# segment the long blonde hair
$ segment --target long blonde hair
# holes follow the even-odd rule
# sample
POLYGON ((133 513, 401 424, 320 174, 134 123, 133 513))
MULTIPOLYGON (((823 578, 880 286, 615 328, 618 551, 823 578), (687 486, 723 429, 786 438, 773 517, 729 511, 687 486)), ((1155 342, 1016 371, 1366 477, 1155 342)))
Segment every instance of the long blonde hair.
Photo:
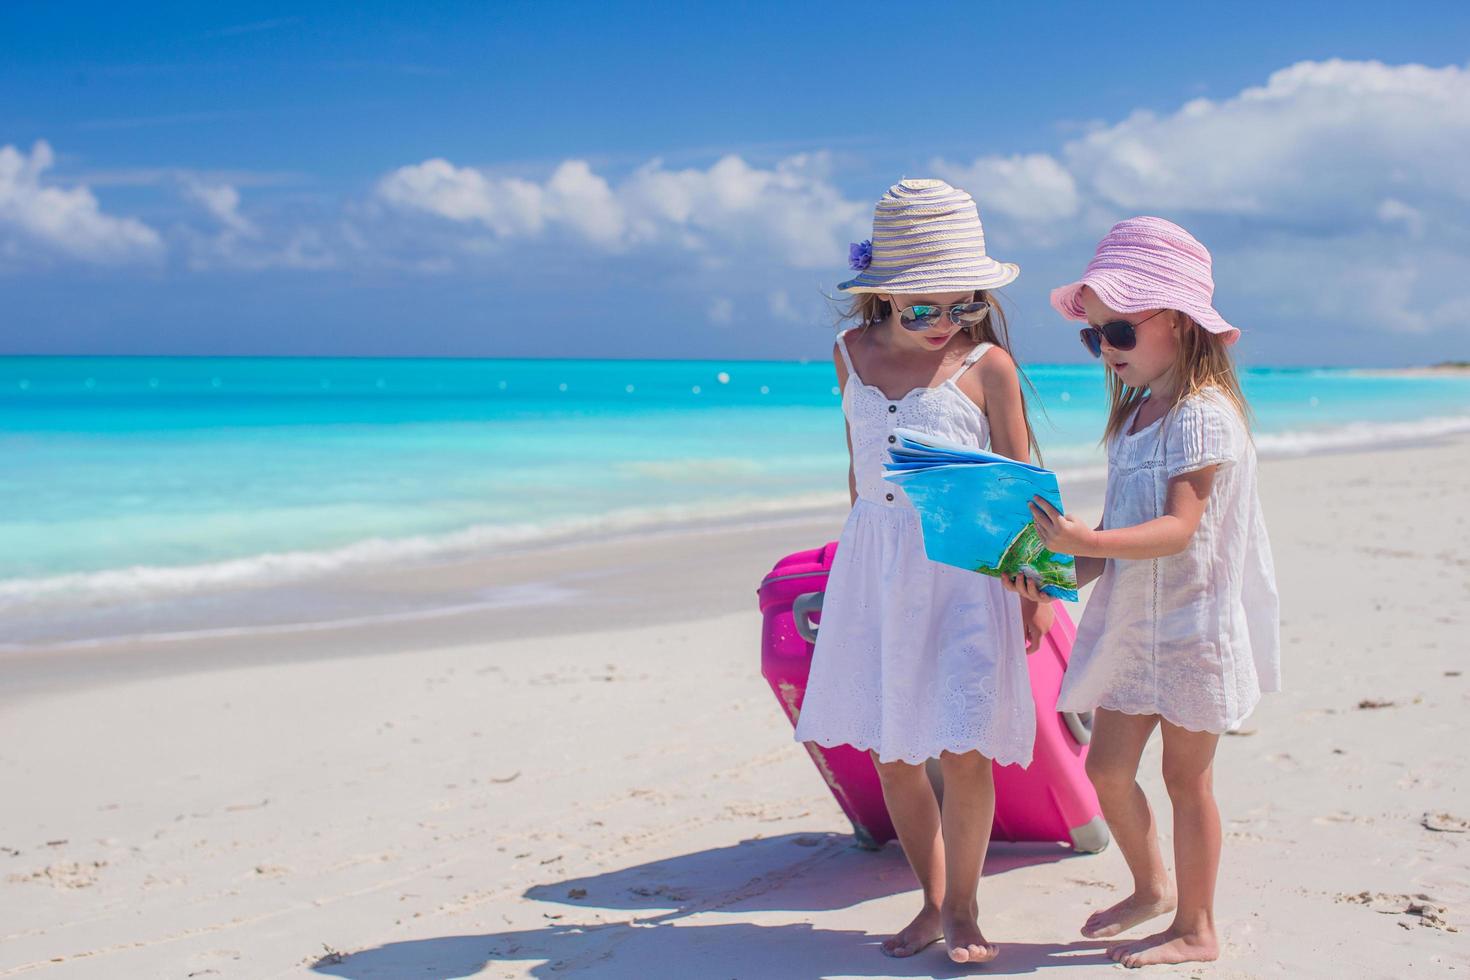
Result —
MULTIPOLYGON (((1249 428, 1251 416, 1228 348, 1220 336, 1204 329, 1192 318, 1180 311, 1172 311, 1180 325, 1177 354, 1174 370, 1179 380, 1174 404, 1209 388, 1217 389, 1236 409, 1245 425, 1249 428)), ((1109 372, 1107 378, 1109 397, 1109 414, 1103 441, 1107 442, 1122 433, 1148 392, 1147 387, 1134 387, 1123 383, 1115 373, 1109 372)))
MULTIPOLYGON (((975 290, 972 301, 985 302, 989 307, 989 314, 977 324, 963 328, 975 343, 988 342, 1004 350, 1016 364, 1016 369, 1023 385, 1021 396, 1022 414, 1026 429, 1029 450, 1039 465, 1042 461, 1041 452, 1030 420, 1026 396, 1026 389, 1036 394, 1034 386, 1016 361, 1009 342, 1007 317, 996 293, 986 290, 975 290)), ((891 304, 876 293, 862 293, 855 295, 848 307, 842 312, 839 323, 853 323, 860 331, 880 325, 892 314, 891 304)))

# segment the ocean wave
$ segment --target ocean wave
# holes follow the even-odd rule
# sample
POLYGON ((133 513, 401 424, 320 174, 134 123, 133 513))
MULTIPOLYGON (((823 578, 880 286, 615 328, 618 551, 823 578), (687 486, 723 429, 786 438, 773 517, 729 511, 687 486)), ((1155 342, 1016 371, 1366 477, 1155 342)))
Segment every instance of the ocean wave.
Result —
POLYGON ((606 514, 536 523, 478 525, 442 534, 395 538, 375 538, 332 549, 270 553, 213 562, 179 566, 140 566, 0 581, 0 611, 37 603, 140 601, 281 583, 366 566, 443 559, 527 545, 570 543, 574 540, 602 539, 779 515, 845 505, 847 494, 822 492, 777 497, 623 509, 606 514))
POLYGON ((69 639, 55 640, 48 637, 35 642, 0 642, 0 653, 23 651, 35 645, 43 645, 52 650, 95 648, 119 642, 185 642, 194 640, 307 632, 428 620, 470 612, 517 607, 548 606, 574 599, 579 594, 574 590, 548 583, 533 582, 499 588, 472 601, 450 602, 413 609, 388 612, 275 622, 251 622, 247 624, 166 630, 138 631, 131 625, 111 624, 112 631, 69 639))
MULTIPOLYGON (((0 580, 0 611, 39 611, 41 607, 153 600, 261 586, 326 575, 346 569, 451 558, 519 547, 565 544, 588 539, 601 540, 687 530, 722 523, 768 521, 798 512, 846 505, 846 493, 818 492, 783 496, 624 509, 604 514, 542 522, 478 525, 438 535, 368 539, 337 548, 270 553, 185 566, 137 566, 97 571, 0 580)), ((1448 416, 1396 422, 1356 422, 1328 428, 1256 433, 1255 443, 1262 456, 1278 457, 1363 448, 1470 433, 1470 416, 1448 416)), ((1058 445, 1050 457, 1069 461, 1057 469, 1064 486, 1071 490, 1084 483, 1098 483, 1107 473, 1095 448, 1058 445)))
POLYGON ((1255 434, 1255 442, 1259 453, 1269 456, 1306 455, 1317 452, 1380 446, 1388 443, 1416 441, 1470 433, 1470 416, 1441 416, 1413 420, 1386 422, 1354 422, 1330 428, 1291 430, 1255 434))
MULTIPOLYGON (((1264 457, 1307 456, 1315 453, 1371 448, 1396 443, 1421 441, 1470 433, 1470 415, 1430 417, 1403 421, 1357 421, 1331 426, 1273 431, 1253 431, 1252 436, 1258 453, 1264 457)), ((1105 466, 1100 467, 1092 461, 1100 458, 1101 450, 1098 446, 1090 457, 1084 454, 1082 446, 1063 446, 1053 449, 1043 446, 1048 458, 1061 457, 1069 461, 1055 468, 1063 482, 1088 480, 1107 475, 1105 466)))

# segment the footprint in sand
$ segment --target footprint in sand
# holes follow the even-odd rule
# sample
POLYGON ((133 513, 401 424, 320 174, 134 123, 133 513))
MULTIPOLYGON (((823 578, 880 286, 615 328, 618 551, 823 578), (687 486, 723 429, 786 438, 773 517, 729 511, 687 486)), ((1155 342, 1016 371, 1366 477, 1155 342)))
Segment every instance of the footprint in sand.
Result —
POLYGON ((77 889, 89 887, 96 883, 98 870, 107 866, 108 862, 101 860, 95 860, 90 862, 65 862, 48 866, 25 874, 12 874, 7 876, 7 880, 14 883, 44 883, 60 889, 77 889))
POLYGON ((1110 882, 1098 880, 1079 878, 1068 878, 1067 880, 1071 883, 1086 887, 1099 888, 1112 891, 1116 891, 1118 886, 1110 882))
POLYGON ((1421 825, 1427 829, 1433 831, 1447 833, 1463 833, 1470 832, 1470 820, 1445 812, 1426 812, 1421 819, 1421 825))
POLYGON ((1340 810, 1331 814, 1312 818, 1312 822, 1320 825, 1329 824, 1373 823, 1372 818, 1353 814, 1348 812, 1340 810))
POLYGON ((1411 922, 1416 922, 1421 926, 1452 932, 1460 931, 1445 919, 1447 908, 1423 893, 1411 895, 1401 894, 1375 893, 1364 891, 1356 894, 1341 893, 1334 897, 1336 902, 1362 905, 1380 914, 1401 915, 1409 918, 1398 923, 1405 928, 1412 928, 1411 922))

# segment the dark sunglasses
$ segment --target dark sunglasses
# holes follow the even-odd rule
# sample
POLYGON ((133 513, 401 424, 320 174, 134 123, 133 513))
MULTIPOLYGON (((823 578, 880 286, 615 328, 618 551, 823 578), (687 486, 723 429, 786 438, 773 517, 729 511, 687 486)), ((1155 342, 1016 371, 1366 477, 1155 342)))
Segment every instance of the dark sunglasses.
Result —
POLYGON ((1081 341, 1094 358, 1100 358, 1104 339, 1109 346, 1121 351, 1130 351, 1135 348, 1137 341, 1136 327, 1165 311, 1161 309, 1140 321, 1137 325, 1125 320, 1110 321, 1099 326, 1089 326, 1079 331, 1081 341))
POLYGON ((962 327, 966 327, 978 324, 988 315, 990 307, 988 303, 980 301, 946 307, 934 305, 915 305, 900 310, 900 323, 905 329, 917 332, 933 328, 947 312, 952 323, 962 327))

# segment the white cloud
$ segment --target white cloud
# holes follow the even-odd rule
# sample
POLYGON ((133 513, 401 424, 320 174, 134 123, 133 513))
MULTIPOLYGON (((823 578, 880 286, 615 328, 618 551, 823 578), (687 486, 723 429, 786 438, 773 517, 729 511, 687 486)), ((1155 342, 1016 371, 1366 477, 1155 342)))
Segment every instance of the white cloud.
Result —
POLYGON ((184 226, 176 230, 174 238, 187 266, 192 269, 227 269, 251 271, 270 269, 322 270, 342 267, 345 235, 335 235, 309 224, 273 230, 269 235, 243 236, 230 229, 223 229, 213 234, 206 234, 184 226))
MULTIPOLYGON (((1332 331, 1364 326, 1424 334, 1470 326, 1464 271, 1470 261, 1470 68, 1324 61, 1294 64, 1231 96, 1186 100, 1170 111, 1137 111, 1078 128, 1052 153, 989 154, 966 162, 934 159, 929 168, 970 191, 982 207, 993 253, 1027 266, 1021 289, 1041 297, 1052 272, 1075 273, 1111 222, 1135 213, 1158 213, 1193 229, 1215 254, 1223 313, 1243 323, 1278 318, 1291 329, 1332 331)), ((630 170, 606 171, 583 159, 564 159, 533 178, 431 158, 386 172, 368 196, 340 200, 312 187, 310 175, 154 170, 100 172, 59 185, 45 178, 54 158, 47 143, 27 152, 0 146, 0 256, 9 265, 46 251, 95 262, 159 257, 167 250, 190 268, 350 268, 441 274, 492 264, 506 276, 533 267, 586 270, 597 257, 617 254, 661 281, 690 274, 719 282, 689 309, 716 324, 759 313, 774 321, 812 321, 819 311, 814 287, 808 309, 804 269, 820 270, 823 283, 842 277, 848 242, 867 237, 873 186, 851 198, 838 187, 832 155, 817 151, 762 165, 731 154, 699 167, 676 167, 654 158, 630 170), (91 190, 109 183, 171 188, 190 203, 189 214, 156 230, 137 220, 105 213, 91 190), (730 282, 748 284, 750 297, 734 297, 730 282)))
POLYGON ((54 155, 48 142, 37 141, 28 155, 11 145, 0 147, 0 239, 4 239, 8 256, 24 256, 36 246, 90 262, 113 263, 155 258, 163 250, 159 233, 136 219, 114 217, 103 212, 97 199, 84 184, 66 188, 43 182, 42 174, 54 164, 54 155))
POLYGON ((543 183, 496 175, 436 158, 397 169, 378 182, 376 198, 398 209, 482 226, 503 239, 549 237, 559 233, 610 253, 659 247, 697 252, 708 265, 767 257, 798 268, 829 267, 840 262, 849 239, 862 231, 868 206, 849 201, 827 180, 823 155, 800 155, 784 160, 772 168, 756 168, 737 156, 725 156, 706 169, 668 170, 659 159, 648 162, 615 185, 593 171, 585 160, 566 160, 543 183))
POLYGON ((707 313, 707 317, 712 323, 726 325, 734 321, 734 303, 729 297, 717 297, 711 301, 707 313))
POLYGON ((183 185, 183 192, 186 198, 200 205, 226 229, 234 233, 248 237, 255 237, 260 232, 252 222, 239 213, 240 194, 233 186, 226 184, 207 184, 195 179, 186 179, 183 185))
POLYGON ((800 322, 803 318, 793 305, 788 290, 781 289, 770 292, 767 297, 770 313, 776 319, 791 322, 800 322))
POLYGON ((188 173, 179 173, 181 196, 204 210, 218 227, 205 231, 188 224, 174 228, 170 238, 191 269, 231 269, 252 271, 276 268, 304 270, 319 270, 341 267, 343 254, 351 254, 360 259, 368 258, 362 247, 364 241, 349 222, 295 223, 268 222, 265 227, 240 212, 241 195, 232 184, 210 182, 188 173))
POLYGON ((401 167, 381 179, 376 188, 377 197, 389 204, 407 210, 417 210, 462 223, 477 222, 502 236, 539 233, 543 226, 542 206, 543 188, 537 184, 516 178, 494 178, 469 167, 459 168, 440 157, 419 164, 401 167))
POLYGON ((596 175, 585 161, 569 160, 560 165, 547 183, 544 198, 552 219, 562 221, 593 243, 615 249, 624 245, 626 221, 622 205, 604 179, 596 175))
POLYGON ((1384 198, 1377 208, 1377 217, 1386 224, 1400 223, 1414 238, 1422 237, 1426 220, 1422 211, 1394 198, 1384 198))
POLYGON ((1385 251, 1383 239, 1372 232, 1328 238, 1273 237, 1250 248, 1234 249, 1217 264, 1226 267, 1228 278, 1221 279, 1233 302, 1242 297, 1270 314, 1254 325, 1264 331, 1301 331, 1302 322, 1318 321, 1313 333, 1324 331, 1330 338, 1341 332, 1379 334, 1381 355, 1389 359, 1396 353, 1394 344, 1381 339, 1384 329, 1404 334, 1426 334, 1437 330, 1466 328, 1465 310, 1470 308, 1470 291, 1464 284, 1465 255, 1437 246, 1420 246, 1410 250, 1385 251))
POLYGON ((1334 60, 1300 63, 1272 74, 1264 86, 1246 89, 1233 98, 1217 101, 1196 99, 1169 116, 1138 112, 1116 125, 1097 129, 1065 147, 1068 167, 1101 199, 1130 210, 1145 207, 1244 215, 1269 221, 1371 221, 1380 200, 1416 192, 1470 204, 1470 169, 1462 164, 1470 145, 1470 71, 1454 66, 1443 68, 1334 60))
POLYGON ((1116 124, 1099 126, 1065 145, 1059 155, 986 156, 965 165, 934 161, 990 208, 1034 223, 1071 218, 1087 205, 1122 214, 1146 210, 1237 215, 1285 226, 1315 220, 1369 223, 1380 219, 1380 203, 1389 199, 1412 209, 1414 194, 1470 205, 1470 169, 1462 164, 1470 150, 1470 69, 1337 61, 1300 63, 1272 74, 1266 84, 1223 100, 1194 99, 1168 115, 1138 110, 1116 124))
POLYGON ((983 218, 991 212, 1005 213, 1027 222, 1047 222, 1074 217, 1080 206, 1078 189, 1073 175, 1049 154, 1039 154, 981 157, 966 166, 940 159, 933 160, 932 169, 950 183, 968 189, 976 198, 983 218))
POLYGON ((1197 233, 1224 267, 1253 270, 1252 290, 1269 290, 1272 303, 1315 317, 1352 317, 1370 310, 1377 322, 1410 332, 1446 326, 1458 276, 1430 276, 1422 266, 1470 260, 1464 246, 1470 234, 1470 69, 1331 60, 1296 64, 1271 74, 1266 83, 1221 100, 1195 99, 1166 114, 1140 110, 1113 124, 1097 124, 1052 155, 986 156, 964 165, 935 161, 990 210, 1006 216, 1005 228, 1032 242, 1096 239, 1113 221, 1147 212, 1175 219, 1197 233))

